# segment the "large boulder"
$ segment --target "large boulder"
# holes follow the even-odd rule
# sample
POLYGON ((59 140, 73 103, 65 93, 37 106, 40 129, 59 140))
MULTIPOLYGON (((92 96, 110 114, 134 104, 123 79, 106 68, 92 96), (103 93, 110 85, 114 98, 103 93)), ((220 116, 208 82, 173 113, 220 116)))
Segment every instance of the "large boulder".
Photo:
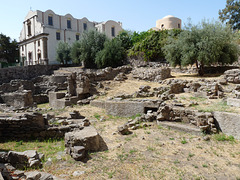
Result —
POLYGON ((9 151, 8 154, 8 160, 11 165, 19 169, 32 168, 38 168, 42 167, 41 158, 41 154, 34 150, 28 150, 23 152, 9 151))
POLYGON ((170 92, 168 93, 178 94, 184 92, 184 87, 186 86, 182 83, 173 83, 175 84, 171 84, 170 87, 170 92))
POLYGON ((103 150, 101 149, 106 147, 106 146, 102 139, 95 128, 91 126, 86 126, 88 127, 85 127, 81 130, 77 131, 69 132, 65 134, 65 145, 67 153, 71 155, 75 160, 83 160, 86 156, 84 155, 86 155, 85 151, 96 151, 103 150))
POLYGON ((224 133, 228 135, 231 135, 238 139, 240 139, 240 115, 235 113, 221 112, 213 112, 213 115, 215 119, 220 130, 224 133))

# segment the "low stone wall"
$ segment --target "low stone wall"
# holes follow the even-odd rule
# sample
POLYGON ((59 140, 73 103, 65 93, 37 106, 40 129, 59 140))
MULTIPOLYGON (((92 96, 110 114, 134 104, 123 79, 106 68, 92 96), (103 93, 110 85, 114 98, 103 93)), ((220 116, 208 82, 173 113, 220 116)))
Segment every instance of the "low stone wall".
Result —
POLYGON ((32 66, 28 66, 16 67, 4 68, 0 69, 0 84, 5 83, 7 83, 14 79, 20 79, 27 80, 43 75, 49 75, 53 73, 53 70, 57 70, 59 67, 59 65, 36 65, 32 66))
POLYGON ((142 80, 153 81, 157 82, 168 78, 171 77, 171 70, 172 69, 163 67, 157 68, 153 68, 147 67, 149 68, 145 68, 141 67, 143 68, 134 68, 134 70, 132 72, 134 78, 142 80))
POLYGON ((9 106, 11 106, 15 108, 32 107, 33 107, 33 100, 32 91, 30 90, 25 90, 18 92, 18 91, 11 93, 6 93, 0 96, 0 97, 5 104, 9 106))
POLYGON ((204 112, 200 112, 196 110, 188 109, 184 107, 172 106, 168 106, 168 105, 159 108, 157 118, 155 118, 159 121, 173 121, 178 122, 189 123, 194 125, 200 128, 201 130, 202 131, 206 133, 216 133, 217 131, 217 129, 215 125, 215 121, 212 113, 204 112))
POLYGON ((60 138, 64 137, 65 133, 79 128, 80 127, 76 124, 69 125, 63 126, 49 126, 47 120, 43 118, 42 114, 37 113, 34 113, 30 114, 25 114, 21 116, 15 117, 10 117, 4 116, 0 117, 0 138, 1 140, 12 139, 29 139, 33 138, 34 139, 55 138, 60 138))
POLYGON ((82 74, 87 76, 91 82, 97 81, 112 80, 120 73, 128 73, 133 69, 129 66, 120 66, 122 67, 113 68, 109 67, 102 69, 85 69, 77 67, 62 68, 61 67, 59 71, 55 71, 54 74, 57 76, 67 76, 73 73, 74 72, 76 72, 76 74, 82 74))
POLYGON ((102 108, 104 108, 108 114, 116 116, 127 117, 133 116, 137 114, 143 114, 147 112, 147 111, 151 109, 155 109, 156 112, 161 102, 154 100, 148 100, 130 101, 113 101, 115 100, 107 101, 101 101, 95 100, 90 102, 90 105, 102 108))
POLYGON ((232 70, 228 70, 224 72, 223 76, 226 81, 231 83, 240 84, 240 69, 230 69, 232 70))

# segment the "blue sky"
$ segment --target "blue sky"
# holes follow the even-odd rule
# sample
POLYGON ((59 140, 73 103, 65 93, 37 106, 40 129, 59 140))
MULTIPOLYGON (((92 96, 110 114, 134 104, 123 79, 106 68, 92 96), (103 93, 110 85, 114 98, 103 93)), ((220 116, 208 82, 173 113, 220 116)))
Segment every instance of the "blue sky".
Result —
POLYGON ((195 25, 203 19, 218 20, 218 11, 226 6, 226 0, 117 0, 119 1, 111 0, 39 0, 1 0, 0 11, 0 32, 6 35, 18 40, 20 32, 22 28, 22 23, 30 8, 33 10, 39 10, 44 11, 49 9, 53 10, 57 14, 64 15, 68 13, 72 14, 76 18, 81 18, 86 17, 91 21, 95 21, 99 22, 109 20, 122 21, 124 29, 139 31, 145 31, 155 26, 156 20, 160 19, 167 15, 172 15, 182 19, 184 25, 189 17, 195 25))

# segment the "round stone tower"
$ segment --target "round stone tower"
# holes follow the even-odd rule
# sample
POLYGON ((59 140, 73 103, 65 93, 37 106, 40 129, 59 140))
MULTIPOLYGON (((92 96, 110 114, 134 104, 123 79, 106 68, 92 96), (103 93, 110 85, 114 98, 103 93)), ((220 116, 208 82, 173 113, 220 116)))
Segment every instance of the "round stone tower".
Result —
POLYGON ((163 18, 156 21, 156 27, 161 30, 164 29, 181 29, 181 19, 178 18, 171 15, 167 15, 169 16, 166 16, 163 18))

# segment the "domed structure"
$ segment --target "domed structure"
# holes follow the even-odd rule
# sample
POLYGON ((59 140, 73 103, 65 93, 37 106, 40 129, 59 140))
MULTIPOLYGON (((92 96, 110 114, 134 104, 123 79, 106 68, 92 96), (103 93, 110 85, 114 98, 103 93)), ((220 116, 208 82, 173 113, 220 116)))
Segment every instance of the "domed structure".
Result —
POLYGON ((181 19, 178 18, 171 15, 167 15, 169 16, 166 16, 163 18, 156 21, 156 28, 161 29, 159 30, 166 29, 181 29, 181 19))

